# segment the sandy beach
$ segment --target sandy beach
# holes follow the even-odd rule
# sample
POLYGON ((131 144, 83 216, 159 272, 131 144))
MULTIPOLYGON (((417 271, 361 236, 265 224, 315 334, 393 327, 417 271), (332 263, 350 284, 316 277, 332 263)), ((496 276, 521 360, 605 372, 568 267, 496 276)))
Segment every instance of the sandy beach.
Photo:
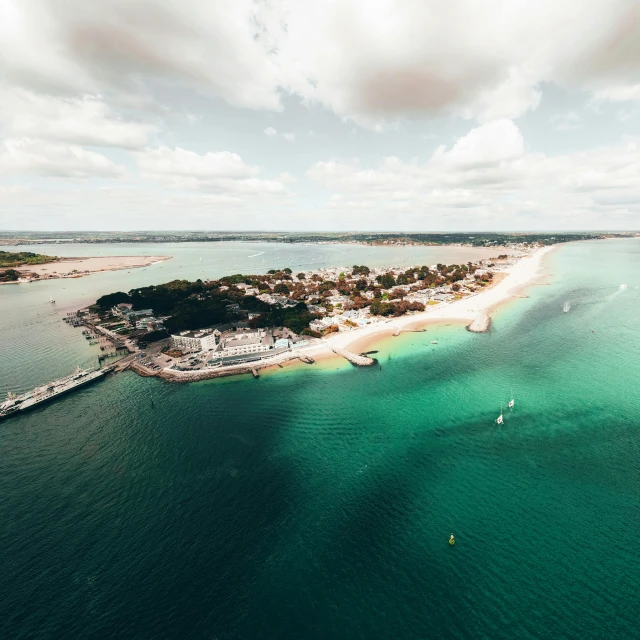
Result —
POLYGON ((37 273, 40 277, 57 278, 67 276, 71 277, 79 275, 86 275, 97 272, 119 270, 143 267, 170 259, 172 256, 110 256, 106 257, 64 258, 58 261, 39 265, 27 265, 15 268, 16 270, 27 273, 37 273))
POLYGON ((520 259, 514 264, 495 275, 504 274, 496 284, 475 294, 453 302, 435 305, 422 312, 391 319, 349 332, 333 334, 324 341, 328 351, 335 347, 345 349, 359 353, 368 350, 377 339, 403 331, 418 330, 431 324, 445 322, 459 323, 467 326, 486 316, 490 318, 493 311, 498 305, 515 297, 521 296, 521 290, 528 285, 535 284, 541 279, 542 260, 554 247, 542 247, 529 256, 520 259))

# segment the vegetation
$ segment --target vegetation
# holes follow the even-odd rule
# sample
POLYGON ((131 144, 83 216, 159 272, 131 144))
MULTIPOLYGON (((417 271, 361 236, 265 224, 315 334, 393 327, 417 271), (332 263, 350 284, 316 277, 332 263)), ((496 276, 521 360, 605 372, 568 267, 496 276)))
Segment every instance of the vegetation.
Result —
POLYGON ((370 309, 372 315, 387 316, 399 316, 403 315, 409 311, 425 311, 425 305, 417 302, 408 302, 401 300, 392 302, 375 301, 371 304, 370 309))
POLYGON ((13 269, 8 269, 0 273, 0 282, 14 282, 18 280, 21 276, 20 272, 13 269))
MULTIPOLYGON (((308 277, 302 272, 294 276, 290 268, 272 269, 265 274, 236 274, 209 281, 174 280, 163 284, 112 293, 98 299, 96 305, 106 315, 113 306, 122 303, 130 303, 134 311, 151 309, 160 318, 169 333, 202 328, 246 319, 253 328, 284 326, 299 334, 304 332, 310 335, 310 323, 325 314, 338 310, 360 310, 368 308, 373 316, 399 316, 411 311, 423 311, 430 296, 439 293, 455 294, 459 296, 489 284, 493 277, 493 273, 471 262, 466 264, 439 264, 432 268, 425 265, 374 273, 365 265, 357 265, 338 274, 332 279, 325 279, 318 273, 311 273, 308 277), (419 303, 413 295, 420 291, 419 303)), ((158 340, 166 334, 159 332, 158 340)), ((349 322, 344 318, 336 322, 349 322)))
POLYGON ((273 306, 269 312, 252 319, 249 323, 252 328, 284 326, 299 334, 309 327, 309 323, 319 316, 309 312, 307 306, 304 302, 300 302, 294 307, 284 308, 277 306, 273 306))
POLYGON ((149 332, 144 335, 144 341, 147 343, 151 343, 159 341, 165 339, 169 337, 169 333, 165 330, 158 330, 149 332))
POLYGON ((60 259, 55 256, 51 256, 29 252, 12 252, 0 251, 0 267, 14 267, 28 265, 38 265, 56 261, 60 259))
POLYGON ((96 301, 96 305, 102 309, 107 310, 118 304, 125 303, 131 303, 131 297, 127 293, 121 292, 116 292, 114 293, 105 295, 101 297, 96 301))

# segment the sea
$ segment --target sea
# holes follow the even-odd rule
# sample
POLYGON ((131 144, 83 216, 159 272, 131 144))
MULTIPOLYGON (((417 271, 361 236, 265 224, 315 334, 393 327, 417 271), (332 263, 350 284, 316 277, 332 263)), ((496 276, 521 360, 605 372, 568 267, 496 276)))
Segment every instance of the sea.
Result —
MULTIPOLYGON (((640 637, 638 610, 640 586, 640 321, 640 238, 569 243, 548 254, 539 281, 496 310, 490 333, 474 334, 446 321, 423 332, 385 338, 373 347, 378 365, 360 369, 338 359, 249 376, 180 384, 123 372, 0 424, 0 638, 13 640, 90 639, 247 639, 587 639, 640 637)), ((21 248, 57 255, 173 255, 171 260, 148 267, 38 283, 0 286, 0 393, 23 391, 82 367, 96 367, 98 351, 61 318, 103 294, 176 279, 263 272, 271 268, 464 262, 495 254, 495 250, 433 247, 367 247, 356 245, 289 245, 227 242, 202 244, 37 246, 21 248)))

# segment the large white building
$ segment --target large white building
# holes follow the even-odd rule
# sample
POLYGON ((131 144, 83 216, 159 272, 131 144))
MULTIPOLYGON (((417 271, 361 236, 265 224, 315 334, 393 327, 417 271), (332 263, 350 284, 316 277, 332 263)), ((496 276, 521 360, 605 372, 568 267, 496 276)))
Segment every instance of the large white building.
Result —
POLYGON ((271 333, 263 329, 259 329, 254 331, 248 331, 227 333, 223 335, 215 355, 222 357, 226 357, 265 352, 274 348, 274 340, 271 333))
POLYGON ((184 352, 192 352, 207 351, 215 349, 218 344, 219 332, 209 329, 204 329, 196 331, 184 331, 179 334, 171 336, 171 344, 173 348, 178 349, 184 352))

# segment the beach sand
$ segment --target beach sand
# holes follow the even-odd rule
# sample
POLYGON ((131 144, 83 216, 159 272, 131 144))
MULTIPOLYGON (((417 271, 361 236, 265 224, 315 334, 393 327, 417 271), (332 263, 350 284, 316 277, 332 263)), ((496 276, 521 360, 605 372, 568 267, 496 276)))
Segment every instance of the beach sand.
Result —
POLYGON ((111 256, 107 257, 63 258, 59 261, 38 265, 27 265, 15 268, 16 270, 28 273, 36 273, 42 277, 61 277, 76 271, 83 275, 90 273, 105 271, 120 270, 148 266, 154 263, 168 260, 172 256, 111 256))

